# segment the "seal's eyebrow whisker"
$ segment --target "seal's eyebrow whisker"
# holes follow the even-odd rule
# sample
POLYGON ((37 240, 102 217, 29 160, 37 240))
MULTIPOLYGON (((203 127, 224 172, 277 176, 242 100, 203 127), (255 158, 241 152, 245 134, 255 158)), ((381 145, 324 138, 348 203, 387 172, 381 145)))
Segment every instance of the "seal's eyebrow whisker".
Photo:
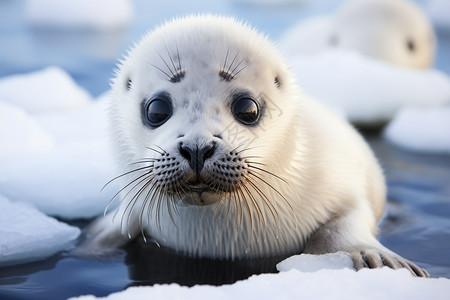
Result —
POLYGON ((185 70, 182 68, 180 55, 178 45, 177 43, 177 62, 178 66, 176 66, 175 62, 171 55, 169 50, 166 44, 165 45, 165 49, 171 65, 166 61, 160 53, 156 51, 156 53, 162 61, 168 70, 168 72, 159 67, 152 63, 148 63, 157 69, 167 76, 169 81, 173 83, 179 82, 184 78, 185 74, 185 70))
POLYGON ((229 46, 227 49, 223 66, 219 71, 219 75, 222 79, 226 81, 230 81, 234 79, 238 73, 242 71, 245 67, 241 68, 237 73, 234 73, 238 67, 246 60, 245 58, 241 59, 236 65, 235 63, 240 53, 240 49, 237 50, 236 53, 231 61, 229 65, 227 65, 228 60, 229 56, 230 48, 229 46))

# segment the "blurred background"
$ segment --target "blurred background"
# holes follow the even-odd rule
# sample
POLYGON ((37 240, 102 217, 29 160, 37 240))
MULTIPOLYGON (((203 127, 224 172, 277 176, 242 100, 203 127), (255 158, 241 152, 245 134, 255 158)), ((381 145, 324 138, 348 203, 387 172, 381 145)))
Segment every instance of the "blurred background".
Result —
MULTIPOLYGON (((57 65, 71 74, 75 80, 95 97, 106 91, 109 86, 109 80, 113 75, 112 70, 117 62, 117 58, 124 54, 127 48, 149 30, 167 20, 188 14, 211 13, 237 17, 248 22, 268 35, 272 40, 277 41, 287 29, 303 19, 316 15, 333 13, 344 1, 340 0, 226 0, 207 1, 203 0, 182 1, 172 0, 159 1, 133 0, 62 1, 40 0, 0 0, 0 77, 37 70, 49 65, 57 65)), ((450 55, 446 55, 450 46, 450 33, 442 32, 439 28, 439 38, 437 55, 435 66, 450 73, 450 55)), ((433 0, 416 0, 415 2, 428 14, 433 0)))

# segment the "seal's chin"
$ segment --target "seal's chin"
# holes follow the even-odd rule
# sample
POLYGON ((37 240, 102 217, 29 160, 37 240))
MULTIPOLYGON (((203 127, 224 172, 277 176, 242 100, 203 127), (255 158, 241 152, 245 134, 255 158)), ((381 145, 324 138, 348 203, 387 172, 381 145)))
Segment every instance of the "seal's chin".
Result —
POLYGON ((182 195, 184 204, 199 206, 203 206, 215 204, 221 200, 221 195, 217 192, 212 190, 210 186, 204 185, 196 185, 194 186, 188 186, 182 195))

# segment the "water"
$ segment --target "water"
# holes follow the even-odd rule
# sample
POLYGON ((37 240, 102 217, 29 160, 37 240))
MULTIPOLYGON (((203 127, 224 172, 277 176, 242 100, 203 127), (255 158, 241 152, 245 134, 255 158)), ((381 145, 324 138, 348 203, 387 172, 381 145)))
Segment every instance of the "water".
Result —
MULTIPOLYGON (((23 0, 0 0, 0 77, 39 69, 50 64, 59 65, 69 72, 79 84, 96 96, 107 90, 115 63, 115 57, 119 57, 131 40, 135 40, 150 28, 166 19, 187 13, 206 12, 235 15, 248 21, 276 39, 284 29, 295 22, 299 17, 332 10, 339 1, 313 1, 309 4, 277 8, 256 8, 227 1, 210 1, 207 8, 201 0, 179 3, 173 0, 167 0, 156 9, 143 0, 136 0, 136 19, 129 30, 102 35, 87 32, 77 33, 42 31, 28 28, 24 22, 21 12, 23 0)), ((137 240, 116 257, 99 261, 91 261, 72 257, 66 253, 61 253, 44 260, 0 269, 0 299, 60 299, 85 294, 103 296, 133 285, 149 285, 159 283, 177 283, 189 286, 196 284, 210 284, 217 285, 231 283, 258 273, 276 272, 275 266, 283 257, 235 262, 187 258, 152 244, 145 244, 137 240)), ((384 245, 428 270, 433 277, 450 277, 450 156, 417 154, 398 149, 386 143, 380 136, 380 132, 363 132, 371 145, 385 170, 388 182, 388 212, 381 226, 380 239, 384 245)), ((439 33, 439 53, 435 67, 450 73, 450 34, 439 33)), ((88 222, 81 220, 71 224, 84 228, 88 222)))

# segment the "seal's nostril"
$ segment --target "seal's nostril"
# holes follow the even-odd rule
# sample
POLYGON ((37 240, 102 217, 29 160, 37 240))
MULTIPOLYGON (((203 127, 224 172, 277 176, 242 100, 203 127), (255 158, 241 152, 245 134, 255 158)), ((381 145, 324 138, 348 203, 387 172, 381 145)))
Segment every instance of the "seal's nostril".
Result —
POLYGON ((206 146, 203 148, 199 150, 199 152, 203 151, 203 162, 207 159, 211 157, 214 153, 216 148, 216 143, 214 142, 210 145, 206 146))
POLYGON ((209 145, 205 146, 200 149, 196 147, 195 150, 186 145, 182 143, 179 144, 179 152, 185 159, 189 161, 189 166, 195 171, 200 173, 203 168, 204 162, 214 154, 216 147, 215 141, 209 145))
POLYGON ((183 145, 183 143, 180 143, 179 147, 179 151, 182 156, 190 162, 193 156, 192 150, 188 147, 183 145))

